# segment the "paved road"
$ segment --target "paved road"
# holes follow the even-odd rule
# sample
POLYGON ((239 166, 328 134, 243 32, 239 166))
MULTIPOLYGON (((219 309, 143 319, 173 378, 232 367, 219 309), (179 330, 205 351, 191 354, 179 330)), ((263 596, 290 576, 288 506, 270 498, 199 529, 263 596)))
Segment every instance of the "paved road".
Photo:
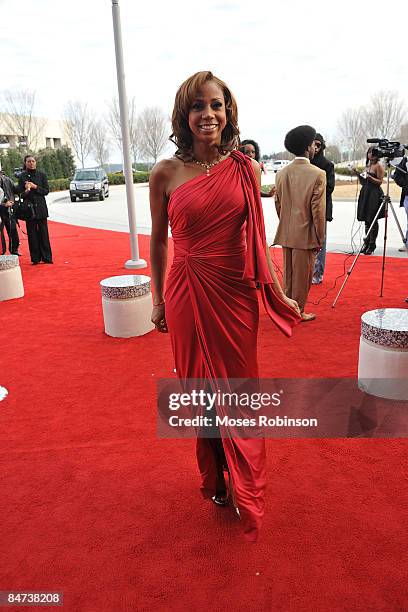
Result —
MULTIPOLYGON (((71 203, 68 192, 59 192, 50 194, 48 200, 51 220, 77 225, 96 228, 128 232, 128 224, 125 185, 110 187, 110 197, 103 202, 97 201, 88 201, 71 203)), ((328 224, 328 251, 350 251, 352 234, 356 232, 355 244, 359 245, 361 233, 360 224, 354 220, 356 206, 354 202, 336 201, 334 205, 334 221, 328 224)), ((149 205, 149 189, 147 184, 139 184, 134 186, 136 203, 136 213, 138 232, 144 234, 150 234, 151 228, 149 205)), ((263 198, 263 204, 267 237, 269 244, 273 242, 277 224, 277 218, 274 206, 274 200, 270 198, 263 198)), ((400 235, 394 219, 390 214, 387 250, 387 255, 394 256, 408 257, 408 253, 399 253, 398 249, 402 244, 400 235)), ((394 208, 404 232, 406 228, 406 215, 404 210, 399 207, 399 203, 395 203, 394 208)), ((382 244, 384 221, 380 221, 380 229, 378 245, 382 244)), ((271 173, 263 177, 263 184, 271 182, 271 173)), ((381 254, 378 246, 376 253, 381 254)))

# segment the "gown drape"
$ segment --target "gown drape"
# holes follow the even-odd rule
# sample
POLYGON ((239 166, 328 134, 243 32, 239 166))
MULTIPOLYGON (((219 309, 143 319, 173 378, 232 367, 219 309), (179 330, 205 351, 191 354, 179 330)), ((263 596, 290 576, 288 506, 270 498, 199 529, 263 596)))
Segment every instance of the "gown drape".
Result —
MULTIPOLYGON (((168 213, 174 245, 174 259, 166 284, 166 319, 170 333, 177 375, 181 379, 204 379, 209 380, 239 378, 258 379, 257 349, 258 307, 256 283, 260 283, 262 298, 266 310, 276 325, 288 336, 300 317, 283 302, 274 291, 265 253, 266 242, 259 188, 250 159, 236 150, 212 169, 210 175, 200 175, 179 186, 172 194, 168 203, 168 213)), ((265 443, 263 438, 235 438, 227 427, 221 427, 222 441, 245 535, 251 542, 256 540, 264 512, 265 470, 265 443)), ((207 438, 197 437, 197 459, 202 478, 201 491, 206 498, 215 494, 217 472, 214 455, 207 438)))

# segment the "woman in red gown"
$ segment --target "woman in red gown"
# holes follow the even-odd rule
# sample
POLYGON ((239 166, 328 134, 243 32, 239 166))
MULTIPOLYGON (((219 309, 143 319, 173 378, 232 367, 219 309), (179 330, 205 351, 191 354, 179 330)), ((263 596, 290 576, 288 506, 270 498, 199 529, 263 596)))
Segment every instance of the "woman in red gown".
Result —
MULTIPOLYGON (((288 335, 300 318, 297 303, 285 296, 276 277, 266 243, 260 196, 260 169, 258 163, 236 150, 238 143, 237 107, 235 100, 226 84, 209 72, 198 72, 185 81, 177 92, 172 118, 173 133, 171 138, 177 147, 176 155, 155 165, 150 180, 152 225, 151 244, 151 263, 154 298, 152 320, 160 332, 170 332, 177 374, 180 379, 256 379, 258 375, 257 354, 258 309, 256 283, 260 287, 265 308, 278 327, 288 335), (167 239, 169 222, 174 244, 174 260, 164 288, 167 259, 167 239)), ((202 479, 202 495, 223 506, 229 498, 222 470, 226 467, 245 534, 250 541, 256 540, 264 511, 264 493, 266 481, 264 439, 234 437, 227 427, 223 427, 219 439, 197 437, 197 457, 202 479)))

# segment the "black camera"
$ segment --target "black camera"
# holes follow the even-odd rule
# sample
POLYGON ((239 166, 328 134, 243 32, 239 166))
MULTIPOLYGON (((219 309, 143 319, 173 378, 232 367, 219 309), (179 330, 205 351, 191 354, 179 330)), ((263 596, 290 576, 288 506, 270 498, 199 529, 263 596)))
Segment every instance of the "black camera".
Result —
POLYGON ((372 155, 379 158, 385 157, 389 160, 396 158, 404 157, 405 151, 404 145, 397 141, 390 141, 387 139, 383 139, 369 138, 366 143, 373 143, 378 145, 377 147, 373 147, 372 151, 372 155))

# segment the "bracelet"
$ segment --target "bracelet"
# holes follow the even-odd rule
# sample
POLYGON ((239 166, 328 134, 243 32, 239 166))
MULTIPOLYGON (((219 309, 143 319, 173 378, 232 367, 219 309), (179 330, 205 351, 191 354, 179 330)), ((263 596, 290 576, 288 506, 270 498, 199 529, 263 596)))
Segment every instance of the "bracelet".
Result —
POLYGON ((165 301, 164 300, 156 304, 153 303, 153 306, 160 306, 165 304, 165 301))

